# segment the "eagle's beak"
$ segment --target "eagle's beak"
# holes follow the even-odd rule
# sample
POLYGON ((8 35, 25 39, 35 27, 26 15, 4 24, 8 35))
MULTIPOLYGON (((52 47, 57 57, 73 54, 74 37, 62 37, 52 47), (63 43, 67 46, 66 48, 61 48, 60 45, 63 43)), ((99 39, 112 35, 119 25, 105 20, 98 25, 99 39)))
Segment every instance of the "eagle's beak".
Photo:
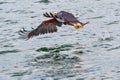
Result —
POLYGON ((52 13, 54 17, 55 16, 57 15, 57 12, 54 12, 52 13))

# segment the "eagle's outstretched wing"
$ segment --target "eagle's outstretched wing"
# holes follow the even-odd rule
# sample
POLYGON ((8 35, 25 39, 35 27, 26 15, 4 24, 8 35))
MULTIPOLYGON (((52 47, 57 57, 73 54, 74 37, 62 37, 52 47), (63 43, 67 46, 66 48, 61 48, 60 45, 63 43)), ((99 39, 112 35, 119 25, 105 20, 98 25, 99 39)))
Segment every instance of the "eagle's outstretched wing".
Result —
POLYGON ((48 18, 54 18, 59 21, 62 22, 60 21, 65 22, 79 22, 79 20, 77 20, 77 18, 71 13, 65 11, 61 11, 57 13, 53 12, 55 13, 47 13, 47 12, 42 14, 44 15, 44 16, 48 18))
POLYGON ((61 11, 56 14, 57 18, 64 20, 64 22, 79 22, 79 20, 77 20, 77 18, 71 13, 65 11, 61 11))
POLYGON ((28 39, 34 36, 38 36, 39 34, 43 34, 50 33, 57 32, 57 27, 55 26, 60 24, 59 23, 56 19, 48 19, 50 20, 43 21, 37 28, 32 30, 33 31, 28 31, 28 33, 25 29, 21 30, 20 30, 19 34, 23 36, 24 36, 25 34, 28 39))

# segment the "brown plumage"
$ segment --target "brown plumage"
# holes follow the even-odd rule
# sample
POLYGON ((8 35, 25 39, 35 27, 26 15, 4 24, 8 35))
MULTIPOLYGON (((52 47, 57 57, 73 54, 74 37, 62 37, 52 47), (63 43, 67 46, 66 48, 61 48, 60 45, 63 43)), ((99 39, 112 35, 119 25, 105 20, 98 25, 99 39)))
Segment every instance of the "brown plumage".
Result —
POLYGON ((83 23, 77 20, 76 16, 75 18, 73 14, 63 11, 61 11, 57 13, 51 13, 47 14, 49 13, 44 13, 43 15, 48 18, 52 18, 47 20, 46 20, 41 23, 37 28, 32 30, 33 31, 26 31, 23 27, 23 30, 20 30, 19 33, 20 35, 24 36, 24 37, 29 39, 30 38, 34 36, 38 36, 39 34, 43 34, 57 32, 57 27, 55 26, 62 26, 62 24, 74 26, 76 30, 77 29, 78 29, 89 23, 90 22, 83 23))
POLYGON ((56 24, 57 20, 55 19, 51 19, 49 20, 43 21, 36 29, 32 31, 28 34, 28 38, 33 37, 31 36, 36 36, 40 34, 44 34, 49 33, 57 32, 57 29, 56 24))

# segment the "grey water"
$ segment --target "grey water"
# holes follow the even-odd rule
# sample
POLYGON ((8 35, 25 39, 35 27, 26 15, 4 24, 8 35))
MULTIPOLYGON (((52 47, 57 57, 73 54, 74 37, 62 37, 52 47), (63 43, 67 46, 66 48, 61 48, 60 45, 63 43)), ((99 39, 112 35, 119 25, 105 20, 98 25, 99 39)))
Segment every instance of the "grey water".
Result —
POLYGON ((0 80, 120 80, 120 0, 41 0, 43 1, 37 0, 0 0, 0 80), (50 34, 41 35, 28 40, 21 39, 18 31, 24 27, 30 31, 31 27, 36 28, 42 21, 47 19, 41 15, 45 12, 58 12, 63 10, 67 11, 72 13, 82 22, 90 21, 90 24, 86 25, 82 29, 76 30, 71 26, 63 25, 62 27, 58 27, 58 32, 50 34))

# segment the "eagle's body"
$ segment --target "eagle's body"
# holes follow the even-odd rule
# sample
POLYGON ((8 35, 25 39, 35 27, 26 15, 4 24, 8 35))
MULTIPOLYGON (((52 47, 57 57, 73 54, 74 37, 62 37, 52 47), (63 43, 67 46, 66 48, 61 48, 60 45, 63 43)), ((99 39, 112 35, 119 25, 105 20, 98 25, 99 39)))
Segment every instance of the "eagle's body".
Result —
MULTIPOLYGON (((58 13, 57 12, 56 16, 61 19, 65 22, 71 22, 69 21, 74 22, 79 22, 73 15, 73 14, 63 11, 62 11, 58 13)), ((81 22, 80 21, 80 23, 81 23, 81 22)))
POLYGON ((77 29, 78 29, 84 26, 84 25, 89 23, 90 22, 83 23, 78 20, 77 19, 74 15, 68 12, 62 11, 61 11, 57 13, 49 13, 51 14, 46 13, 42 14, 46 17, 51 19, 49 19, 44 21, 35 29, 32 29, 34 30, 27 32, 29 31, 26 31, 23 27, 23 30, 20 30, 19 34, 21 35, 25 35, 26 32, 27 36, 26 36, 28 39, 34 36, 36 36, 40 34, 50 33, 57 32, 57 27, 55 26, 62 26, 64 24, 65 25, 69 25, 73 26, 77 29))

